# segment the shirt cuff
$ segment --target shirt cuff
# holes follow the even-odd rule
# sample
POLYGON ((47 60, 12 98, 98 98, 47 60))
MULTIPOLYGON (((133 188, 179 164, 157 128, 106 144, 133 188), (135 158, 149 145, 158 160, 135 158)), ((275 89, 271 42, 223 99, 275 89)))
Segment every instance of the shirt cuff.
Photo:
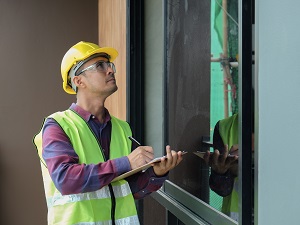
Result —
POLYGON ((161 188, 164 182, 168 177, 168 173, 164 176, 159 176, 161 177, 156 176, 154 172, 152 167, 145 172, 145 176, 149 177, 147 178, 148 182, 147 185, 136 193, 134 194, 134 198, 136 199, 140 199, 156 191, 161 188))
POLYGON ((151 167, 146 171, 148 174, 149 179, 153 181, 157 181, 161 182, 162 180, 162 184, 166 179, 168 179, 169 172, 162 176, 157 176, 154 172, 153 167, 151 167))
POLYGON ((115 163, 116 173, 118 177, 120 175, 131 170, 131 168, 129 160, 127 156, 125 156, 123 157, 114 159, 115 163))

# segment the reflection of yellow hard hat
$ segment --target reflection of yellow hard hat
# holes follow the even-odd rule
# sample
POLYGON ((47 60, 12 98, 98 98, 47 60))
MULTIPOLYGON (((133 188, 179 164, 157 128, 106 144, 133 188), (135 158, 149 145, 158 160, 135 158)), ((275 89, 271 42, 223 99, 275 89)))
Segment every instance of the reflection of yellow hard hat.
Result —
POLYGON ((76 94, 75 90, 74 92, 74 86, 72 89, 72 85, 71 78, 76 75, 77 70, 86 62, 91 59, 98 56, 104 55, 108 55, 110 62, 113 62, 118 55, 118 53, 114 48, 108 47, 101 47, 95 44, 81 41, 73 46, 67 51, 62 60, 61 65, 61 73, 63 81, 63 89, 69 94, 76 94))

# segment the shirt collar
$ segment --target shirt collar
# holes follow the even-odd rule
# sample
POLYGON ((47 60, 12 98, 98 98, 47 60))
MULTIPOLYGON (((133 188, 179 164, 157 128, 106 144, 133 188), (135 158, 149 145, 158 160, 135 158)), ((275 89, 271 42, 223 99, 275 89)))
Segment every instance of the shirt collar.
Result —
MULTIPOLYGON (((74 103, 72 103, 72 104, 69 109, 70 109, 76 112, 87 122, 92 118, 95 116, 93 115, 89 112, 81 108, 81 107, 74 103)), ((111 117, 108 110, 105 107, 105 122, 103 123, 106 123, 111 120, 111 117)))

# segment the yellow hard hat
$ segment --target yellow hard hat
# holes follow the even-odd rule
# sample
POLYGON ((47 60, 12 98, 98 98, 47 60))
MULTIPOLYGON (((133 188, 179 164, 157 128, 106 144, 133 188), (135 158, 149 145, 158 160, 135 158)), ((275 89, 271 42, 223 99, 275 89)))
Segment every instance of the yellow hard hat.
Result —
POLYGON ((113 48, 109 47, 101 47, 93 43, 81 41, 76 44, 69 49, 64 56, 61 63, 61 73, 63 81, 63 89, 69 94, 76 94, 75 87, 72 88, 71 78, 75 76, 78 69, 86 62, 91 59, 95 57, 104 55, 108 57, 110 62, 114 61, 118 55, 118 51, 113 48))

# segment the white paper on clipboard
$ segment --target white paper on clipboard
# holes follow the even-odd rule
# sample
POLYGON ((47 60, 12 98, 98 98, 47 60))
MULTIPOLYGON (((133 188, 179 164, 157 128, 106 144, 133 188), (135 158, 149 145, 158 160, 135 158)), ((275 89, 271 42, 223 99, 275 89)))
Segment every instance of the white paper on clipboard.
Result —
MULTIPOLYGON (((133 170, 131 170, 125 173, 120 175, 112 180, 112 182, 114 182, 125 178, 141 171, 145 171, 147 169, 152 166, 153 163, 160 162, 163 157, 166 157, 164 156, 162 157, 158 157, 149 162, 148 163, 133 170)), ((182 152, 182 155, 186 154, 188 152, 182 152)))

